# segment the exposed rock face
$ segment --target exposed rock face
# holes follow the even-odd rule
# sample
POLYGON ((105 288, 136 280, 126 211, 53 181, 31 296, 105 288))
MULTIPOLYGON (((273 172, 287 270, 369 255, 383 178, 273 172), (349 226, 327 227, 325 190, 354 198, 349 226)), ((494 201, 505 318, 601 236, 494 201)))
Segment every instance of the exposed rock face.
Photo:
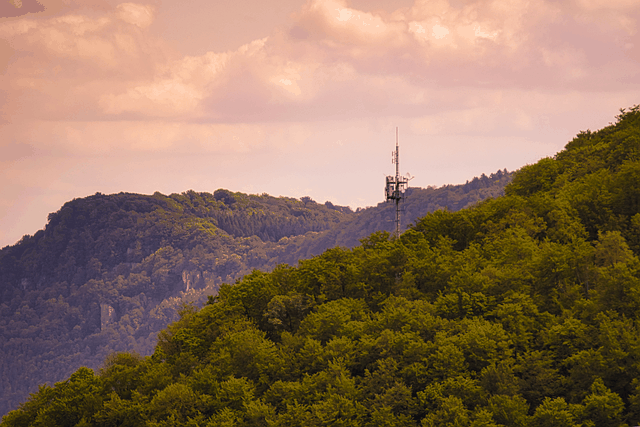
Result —
POLYGON ((101 310, 101 330, 103 330, 110 324, 116 321, 116 314, 115 310, 112 306, 102 303, 104 304, 100 304, 101 310))
POLYGON ((202 277, 202 273, 198 271, 190 271, 184 270, 182 273, 182 279, 184 286, 184 292, 188 291, 191 289, 195 289, 202 277))

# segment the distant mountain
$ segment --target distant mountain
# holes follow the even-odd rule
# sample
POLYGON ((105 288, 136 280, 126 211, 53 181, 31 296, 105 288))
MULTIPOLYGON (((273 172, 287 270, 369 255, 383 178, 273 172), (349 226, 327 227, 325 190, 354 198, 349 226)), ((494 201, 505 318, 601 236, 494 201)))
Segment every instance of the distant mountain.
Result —
MULTIPOLYGON (((151 355, 157 340, 157 333, 179 317, 178 312, 185 303, 201 304, 224 283, 232 283, 255 269, 269 271, 281 263, 296 264, 298 260, 312 257, 334 246, 352 247, 377 230, 393 231, 394 205, 385 203, 356 211, 329 203, 319 204, 307 197, 300 199, 244 194, 220 189, 211 194, 191 191, 167 196, 157 193, 151 196, 125 193, 110 195, 97 194, 68 202, 57 212, 51 214, 46 228, 0 251, 0 415, 12 410, 41 384, 54 382, 67 377, 80 366, 98 368, 109 353, 125 351, 151 355)), ((505 170, 459 185, 425 189, 410 188, 403 206, 403 227, 432 211, 439 209, 459 210, 484 199, 501 195, 512 175, 505 170)))

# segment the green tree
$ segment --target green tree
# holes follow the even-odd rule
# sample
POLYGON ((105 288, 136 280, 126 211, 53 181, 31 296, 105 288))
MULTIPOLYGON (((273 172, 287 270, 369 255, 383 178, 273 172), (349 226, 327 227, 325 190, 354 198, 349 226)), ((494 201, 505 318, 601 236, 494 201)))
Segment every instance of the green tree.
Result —
POLYGON ((590 388, 590 392, 583 401, 585 417, 594 422, 597 427, 622 426, 622 416, 624 408, 624 404, 621 398, 615 393, 611 392, 600 378, 596 378, 590 388))
POLYGON ((553 399, 547 397, 536 409, 532 419, 531 425, 538 427, 575 427, 578 418, 576 413, 580 409, 574 405, 570 405, 561 397, 553 399))

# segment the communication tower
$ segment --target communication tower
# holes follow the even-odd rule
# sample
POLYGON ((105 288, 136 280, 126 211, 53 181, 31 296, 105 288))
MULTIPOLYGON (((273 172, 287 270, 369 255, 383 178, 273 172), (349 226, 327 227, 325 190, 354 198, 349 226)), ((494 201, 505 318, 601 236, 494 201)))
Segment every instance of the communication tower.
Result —
POLYGON ((396 206, 395 225, 396 223, 395 237, 398 238, 400 233, 400 202, 404 199, 409 180, 413 178, 409 173, 405 176, 400 176, 399 169, 399 156, 398 133, 398 127, 396 127, 396 145, 395 150, 392 154, 392 163, 395 164, 396 170, 395 176, 386 176, 386 180, 385 195, 386 201, 394 201, 396 206))

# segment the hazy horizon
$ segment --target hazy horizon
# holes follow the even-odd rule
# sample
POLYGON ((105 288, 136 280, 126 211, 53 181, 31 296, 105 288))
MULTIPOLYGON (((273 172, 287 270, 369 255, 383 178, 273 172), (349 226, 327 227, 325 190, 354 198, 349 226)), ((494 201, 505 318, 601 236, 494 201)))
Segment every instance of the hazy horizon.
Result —
POLYGON ((365 1, 309 0, 210 2, 79 0, 26 0, 0 5, 0 232, 0 248, 44 227, 48 213, 56 211, 67 201, 97 193, 178 193, 189 190, 214 192, 218 187, 248 193, 311 199, 355 208, 375 205, 383 199, 384 175, 394 172, 389 156, 395 144, 395 126, 400 128, 401 172, 414 174, 413 186, 456 184, 505 168, 511 171, 558 152, 580 131, 599 129, 614 121, 619 110, 640 103, 640 3, 635 0, 432 0, 365 1))

